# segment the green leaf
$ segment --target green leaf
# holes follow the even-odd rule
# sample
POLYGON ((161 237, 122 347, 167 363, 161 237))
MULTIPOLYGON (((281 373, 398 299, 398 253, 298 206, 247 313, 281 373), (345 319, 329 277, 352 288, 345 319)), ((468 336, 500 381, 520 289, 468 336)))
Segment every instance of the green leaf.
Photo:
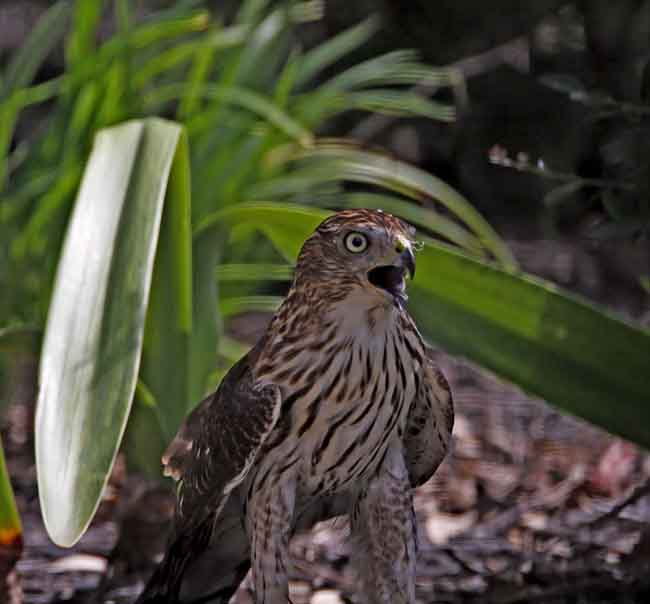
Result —
POLYGON ((196 113, 200 106, 200 90, 204 85, 209 75, 210 70, 214 62, 215 48, 210 45, 202 45, 194 50, 192 65, 189 74, 185 92, 178 105, 177 114, 178 119, 185 119, 195 113, 196 113))
POLYGON ((74 3, 74 10, 73 27, 68 37, 66 48, 66 58, 69 65, 73 65, 87 58, 88 56, 93 55, 96 45, 96 32, 104 8, 105 0, 77 0, 74 3))
MULTIPOLYGON (((189 157, 186 138, 183 134, 178 140, 176 150, 177 158, 172 167, 168 188, 168 194, 163 214, 151 288, 140 373, 142 379, 156 399, 163 431, 162 440, 167 443, 172 439, 186 413, 190 392, 190 360, 189 351, 192 328, 192 252, 189 168, 189 157)), ((146 432, 139 431, 135 434, 139 442, 149 437, 146 432)))
POLYGON ((453 77, 451 70, 430 67, 417 61, 417 53, 412 50, 396 50, 377 57, 372 58, 351 67, 333 77, 324 84, 325 88, 339 91, 350 90, 358 90, 366 87, 380 85, 412 85, 416 84, 434 86, 449 86, 453 77))
POLYGON ((31 32, 18 51, 11 60, 3 76, 0 97, 5 97, 18 89, 26 86, 31 83, 42 63, 52 50, 60 41, 66 30, 70 13, 70 3, 59 0, 42 15, 31 32))
POLYGON ((625 323, 606 312, 539 279, 506 271, 436 246, 426 246, 417 256, 417 276, 410 288, 409 308, 422 332, 450 353, 465 356, 566 411, 650 449, 650 420, 648 362, 650 355, 650 333, 625 323))
POLYGON ((262 18, 265 10, 266 10, 269 4, 269 0, 244 0, 241 4, 237 13, 236 18, 236 23, 248 23, 255 22, 262 18))
POLYGON ((67 206, 75 189, 78 185, 82 166, 74 163, 54 183, 41 198, 40 203, 30 217, 21 234, 16 237, 12 243, 12 251, 15 258, 21 259, 31 250, 37 249, 43 245, 47 238, 47 234, 56 218, 67 206))
MULTIPOLYGON (((287 134, 290 138, 294 138, 303 146, 308 146, 313 142, 311 133, 294 120, 270 100, 262 95, 246 89, 234 86, 206 85, 202 88, 201 97, 213 100, 217 99, 226 103, 242 107, 258 115, 287 134)), ((177 98, 182 98, 185 93, 185 84, 172 84, 171 85, 158 88, 155 93, 145 99, 145 103, 151 108, 177 98)), ((197 135, 206 129, 210 125, 199 115, 196 119, 188 124, 188 129, 191 135, 197 135)))
POLYGON ((379 20, 375 17, 370 17, 359 24, 342 32, 306 53, 300 62, 300 65, 294 86, 298 87, 305 84, 325 69, 364 44, 379 30, 379 20))
POLYGON ((283 298, 278 296, 242 296, 244 297, 226 298, 219 303, 221 316, 228 317, 245 312, 256 311, 271 312, 275 312, 282 302, 283 298))
POLYGON ((5 547, 14 545, 21 540, 22 532, 22 527, 6 465, 2 443, 0 438, 0 550, 5 547))
MULTIPOLYGON (((454 214, 468 229, 475 250, 476 242, 505 266, 513 267, 517 263, 506 245, 490 225, 464 197, 440 179, 418 168, 384 155, 359 150, 349 144, 319 142, 311 148, 287 155, 281 161, 299 160, 299 165, 288 174, 254 184, 243 193, 248 199, 265 199, 283 197, 293 194, 304 194, 313 190, 318 194, 318 187, 326 183, 348 181, 378 186, 418 201, 427 200, 437 201, 454 214)), ((452 242, 462 234, 452 226, 444 233, 440 233, 452 242)), ((449 220, 441 213, 437 225, 440 230, 449 220)))
MULTIPOLYGON (((160 225, 170 172, 182 169, 173 162, 183 162, 182 130, 178 125, 157 119, 130 122, 98 133, 86 168, 68 229, 57 272, 41 354, 35 433, 37 470, 42 513, 48 533, 57 544, 69 547, 78 540, 93 516, 114 460, 127 420, 135 387, 145 327, 145 320, 160 225)), ((183 314, 176 325, 171 322, 170 329, 187 327, 183 314)))
POLYGON ((360 110, 395 116, 419 116, 446 122, 452 122, 455 118, 455 109, 451 106, 434 101, 416 92, 379 89, 361 91, 346 93, 340 96, 338 111, 344 110, 360 110))
POLYGON ((207 238, 216 229, 226 226, 230 228, 243 224, 255 226, 269 238, 281 254, 290 261, 294 261, 305 239, 325 217, 332 213, 306 208, 298 205, 280 204, 247 203, 234 206, 212 213, 199 223, 195 230, 195 237, 207 238))
POLYGON ((222 264, 217 267, 216 274, 219 281, 246 281, 250 280, 259 281, 287 281, 293 279, 293 270, 290 265, 274 264, 222 264))
POLYGON ((187 400, 177 402, 186 411, 199 402, 210 387, 209 377, 214 370, 222 328, 221 319, 218 312, 218 282, 213 276, 221 255, 223 241, 226 237, 222 229, 218 228, 206 233, 204 237, 195 237, 193 243, 193 320, 197 328, 192 331, 190 343, 190 363, 189 367, 190 375, 189 381, 191 389, 187 400))
POLYGON ((499 262, 508 267, 516 266, 516 262, 505 244, 489 224, 464 197, 440 179, 424 171, 400 161, 379 154, 356 150, 339 144, 325 144, 304 152, 303 156, 314 160, 329 159, 333 162, 339 179, 381 186, 417 200, 423 197, 435 200, 442 204, 470 229, 499 262))

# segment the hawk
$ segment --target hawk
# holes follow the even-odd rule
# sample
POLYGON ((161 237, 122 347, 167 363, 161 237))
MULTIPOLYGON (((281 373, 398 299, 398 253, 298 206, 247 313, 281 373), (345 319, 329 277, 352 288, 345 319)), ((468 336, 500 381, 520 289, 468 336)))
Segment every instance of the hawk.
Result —
POLYGON ((452 431, 453 411, 450 389, 406 309, 405 278, 415 276, 414 229, 390 214, 368 209, 341 211, 324 220, 302 246, 290 291, 259 342, 230 370, 215 393, 208 396, 189 415, 163 456, 164 472, 179 482, 174 526, 164 558, 137 602, 206 602, 226 604, 251 566, 256 604, 285 604, 288 600, 288 544, 293 531, 334 515, 348 513, 354 541, 359 547, 364 596, 370 604, 414 604, 416 545, 412 489, 430 478, 445 455, 452 431))

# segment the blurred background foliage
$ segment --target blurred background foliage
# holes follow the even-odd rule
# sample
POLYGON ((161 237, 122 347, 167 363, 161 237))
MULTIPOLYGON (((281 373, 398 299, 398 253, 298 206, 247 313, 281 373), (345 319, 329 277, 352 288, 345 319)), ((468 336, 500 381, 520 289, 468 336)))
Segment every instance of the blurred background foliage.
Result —
MULTIPOLYGON (((5 50, 0 86, 0 323, 3 328, 1 368, 7 382, 38 348, 48 312, 61 247, 96 132, 123 122, 158 115, 185 126, 187 165, 172 169, 160 234, 143 343, 142 363, 127 438, 128 460, 155 476, 160 453, 182 417, 246 349, 245 329, 224 329, 237 319, 254 320, 276 307, 289 281, 296 246, 326 209, 379 206, 416 224, 426 244, 411 306, 426 335, 452 352, 464 354, 549 400, 647 445, 644 364, 649 350, 647 334, 534 280, 520 277, 514 257, 532 237, 587 242, 634 300, 626 314, 638 317, 647 312, 649 199, 648 96, 650 92, 647 33, 650 28, 649 3, 620 2, 615 18, 635 25, 636 37, 599 29, 609 8, 603 3, 538 2, 523 15, 514 2, 499 2, 500 12, 464 1, 445 4, 446 20, 436 18, 441 7, 415 1, 406 12, 399 3, 285 2, 250 0, 242 3, 91 1, 58 1, 43 9, 19 47, 5 50), (490 38, 458 36, 462 28, 493 33, 490 38), (516 37, 539 22, 529 45, 516 37), (175 226, 187 219, 187 232, 175 226)), ((601 281, 590 279, 590 262, 536 264, 538 252, 523 267, 616 307, 601 281)), ((136 156, 126 180, 125 197, 138 173, 157 181, 136 156)), ((116 428, 106 449, 117 446, 122 432, 116 428)), ((77 521, 81 530, 96 502, 77 521)), ((113 162, 126 156, 116 144, 113 162)))

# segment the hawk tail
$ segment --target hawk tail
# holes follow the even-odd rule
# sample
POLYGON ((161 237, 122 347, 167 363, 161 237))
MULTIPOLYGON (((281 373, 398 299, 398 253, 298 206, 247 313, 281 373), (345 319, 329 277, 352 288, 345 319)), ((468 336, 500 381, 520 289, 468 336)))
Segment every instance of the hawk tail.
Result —
POLYGON ((173 534, 164 557, 135 603, 136 604, 160 604, 164 603, 172 604, 180 601, 179 596, 186 569, 191 562, 206 549, 209 542, 212 518, 193 529, 181 534, 173 534))
POLYGON ((163 560, 149 580, 145 588, 134 604, 159 604, 166 603, 171 604, 179 602, 179 596, 180 588, 186 567, 193 557, 192 551, 187 548, 187 540, 182 537, 173 542, 166 553, 163 560))
POLYGON ((170 540, 165 556, 135 604, 228 604, 231 597, 236 591, 250 568, 250 556, 247 537, 242 522, 240 509, 236 501, 230 499, 215 523, 215 518, 212 514, 199 525, 191 529, 187 529, 170 540))

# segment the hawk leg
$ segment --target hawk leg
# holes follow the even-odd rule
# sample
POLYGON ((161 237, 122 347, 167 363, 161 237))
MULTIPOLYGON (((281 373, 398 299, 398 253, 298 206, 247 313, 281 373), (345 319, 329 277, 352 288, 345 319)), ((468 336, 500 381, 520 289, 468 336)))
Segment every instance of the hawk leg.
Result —
POLYGON ((251 543, 251 560, 256 604, 285 604, 289 601, 288 594, 288 578, 289 548, 295 499, 295 486, 293 482, 280 481, 272 486, 265 485, 255 491, 248 505, 248 525, 251 543))
POLYGON ((415 594, 416 533, 411 487, 401 444, 390 447, 381 466, 366 488, 359 492, 350 517, 354 539, 359 549, 360 571, 367 602, 371 604, 415 604, 415 594))

